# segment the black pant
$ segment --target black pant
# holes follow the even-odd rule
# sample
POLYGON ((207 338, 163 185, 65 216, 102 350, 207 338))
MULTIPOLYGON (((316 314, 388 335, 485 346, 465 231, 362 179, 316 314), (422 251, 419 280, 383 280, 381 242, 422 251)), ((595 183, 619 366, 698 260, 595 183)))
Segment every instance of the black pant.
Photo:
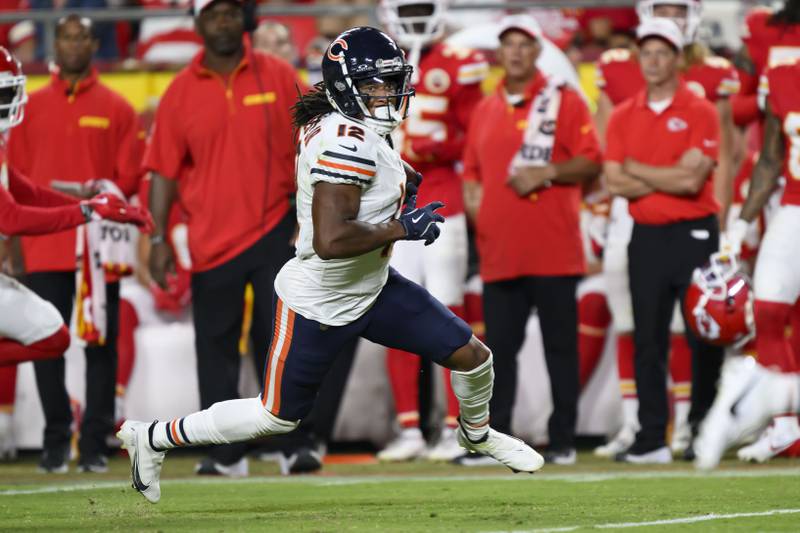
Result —
MULTIPOLYGON (((239 342, 242 330, 245 288, 248 282, 253 285, 254 297, 251 337, 257 376, 262 376, 271 333, 272 318, 272 299, 274 280, 279 270, 294 254, 290 244, 295 222, 294 212, 289 212, 277 226, 253 245, 231 260, 210 270, 192 274, 191 284, 197 365, 201 409, 206 409, 214 403, 240 397, 238 392, 240 364, 239 342)), ((248 451, 246 442, 212 447, 209 454, 215 461, 225 465, 234 464, 248 451)))
MULTIPOLYGON (((107 283, 107 336, 105 345, 86 348, 86 400, 80 432, 79 450, 82 457, 107 454, 106 438, 113 430, 116 380, 119 297, 119 283, 107 283)), ((45 417, 44 449, 53 449, 69 445, 71 434, 72 413, 65 383, 65 360, 62 358, 34 361, 37 385, 45 417)), ((39 272, 26 275, 26 281, 29 288, 56 307, 62 316, 66 324, 70 323, 75 291, 75 272, 39 272)))
MULTIPOLYGON (((658 226, 635 224, 628 249, 630 286, 634 316, 635 374, 639 403, 639 420, 641 427, 633 452, 642 453, 664 446, 668 418, 667 383, 667 361, 669 349, 670 324, 676 299, 680 300, 682 306, 694 268, 706 264, 710 255, 718 250, 719 232, 716 217, 710 216, 705 218, 658 226)), ((709 409, 714 397, 724 350, 702 343, 687 326, 686 334, 693 356, 693 382, 690 421, 695 429, 709 409)))
POLYGON ((578 367, 576 286, 580 278, 576 276, 530 276, 505 281, 485 283, 483 291, 484 318, 486 327, 486 341, 494 356, 495 384, 490 406, 492 426, 499 431, 511 434, 511 420, 517 382, 517 356, 525 338, 525 329, 532 307, 537 307, 544 345, 554 407, 548 425, 550 448, 556 450, 573 447, 579 389, 578 367))

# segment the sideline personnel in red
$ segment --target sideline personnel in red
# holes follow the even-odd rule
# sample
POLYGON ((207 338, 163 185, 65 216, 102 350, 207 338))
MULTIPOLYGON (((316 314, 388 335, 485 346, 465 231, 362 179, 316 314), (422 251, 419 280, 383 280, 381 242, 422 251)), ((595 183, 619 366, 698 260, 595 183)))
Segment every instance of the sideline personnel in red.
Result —
MULTIPOLYGON (((55 69, 49 84, 31 94, 24 121, 12 131, 9 141, 9 163, 39 186, 50 187, 52 180, 77 182, 81 197, 90 197, 94 192, 91 187, 80 187, 91 180, 105 179, 113 181, 127 196, 137 189, 144 139, 135 111, 125 99, 98 81, 98 74, 91 63, 98 46, 91 20, 71 14, 59 20, 55 30, 55 69)), ((102 472, 106 470, 106 438, 113 430, 115 393, 117 317, 119 282, 112 282, 106 287, 107 323, 105 345, 86 348, 86 403, 80 430, 79 453, 79 470, 86 472, 102 472)), ((75 295, 76 231, 70 230, 46 236, 22 238, 27 285, 37 294, 55 305, 68 325, 75 295)), ((47 472, 66 472, 71 434, 72 412, 66 388, 64 358, 34 362, 37 385, 45 416, 44 448, 40 469, 47 472)))
MULTIPOLYGON (((637 31, 640 48, 640 64, 647 87, 615 109, 609 121, 606 133, 605 172, 610 193, 628 198, 634 227, 628 250, 628 266, 634 318, 635 372, 641 428, 632 447, 618 459, 634 463, 669 463, 673 457, 665 443, 668 414, 666 374, 671 319, 676 298, 684 299, 694 268, 703 265, 718 248, 719 232, 717 214, 719 207, 714 197, 711 177, 717 156, 719 139, 719 123, 715 107, 705 99, 694 94, 679 77, 679 65, 684 36, 675 22, 664 17, 644 20, 637 31)), ((722 360, 722 350, 702 343, 687 326, 686 333, 693 356, 692 404, 689 419, 694 431, 711 405, 722 360)))
POLYGON ((517 381, 517 355, 524 341, 526 324, 532 307, 538 308, 554 407, 549 422, 549 452, 544 456, 550 463, 571 464, 575 463, 574 432, 577 414, 578 390, 577 316, 576 285, 586 270, 579 224, 582 182, 595 178, 600 172, 601 152, 589 109, 578 93, 537 70, 535 63, 541 50, 541 32, 535 20, 525 15, 506 17, 499 35, 501 43, 497 56, 506 73, 500 88, 477 105, 467 137, 464 160, 465 201, 468 214, 476 224, 481 276, 484 282, 483 300, 487 343, 494 353, 495 387, 490 406, 493 426, 509 434, 517 381))
MULTIPOLYGON (((258 372, 261 376, 272 324, 272 296, 275 274, 293 254, 291 243, 296 220, 289 200, 294 191, 294 147, 290 109, 297 96, 295 69, 279 58, 253 50, 244 34, 245 14, 241 2, 234 0, 194 0, 195 27, 205 46, 175 78, 160 102, 145 159, 145 167, 152 172, 150 204, 156 226, 153 236, 150 266, 153 279, 162 286, 173 267, 172 251, 165 240, 169 208, 178 199, 188 214, 189 247, 192 259, 192 296, 201 409, 220 401, 237 398, 240 361, 238 345, 242 324, 245 285, 251 282, 255 295, 251 335, 258 372)), ((198 467, 198 474, 247 475, 244 443, 215 447, 198 467)))

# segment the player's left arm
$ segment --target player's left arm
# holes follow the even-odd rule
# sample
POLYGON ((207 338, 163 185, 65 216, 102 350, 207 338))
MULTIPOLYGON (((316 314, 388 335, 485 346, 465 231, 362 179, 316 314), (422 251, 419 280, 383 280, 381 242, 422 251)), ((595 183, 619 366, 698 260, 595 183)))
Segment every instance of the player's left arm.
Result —
POLYGON ((749 223, 756 219, 762 211, 774 190, 783 167, 785 152, 781 121, 772 111, 768 102, 765 109, 765 120, 763 142, 758 161, 752 173, 748 194, 741 211, 740 218, 749 223))
POLYGON ((722 230, 724 229, 728 210, 732 202, 734 181, 735 176, 733 159, 735 126, 730 98, 720 98, 716 103, 717 112, 719 117, 720 134, 718 163, 714 173, 714 190, 715 196, 721 207, 719 215, 722 230))
POLYGON ((402 224, 396 218, 384 223, 373 224, 357 220, 361 201, 361 188, 357 185, 333 183, 320 181, 315 184, 312 203, 313 239, 313 248, 318 256, 325 260, 355 257, 383 247, 406 237, 406 232, 402 224))

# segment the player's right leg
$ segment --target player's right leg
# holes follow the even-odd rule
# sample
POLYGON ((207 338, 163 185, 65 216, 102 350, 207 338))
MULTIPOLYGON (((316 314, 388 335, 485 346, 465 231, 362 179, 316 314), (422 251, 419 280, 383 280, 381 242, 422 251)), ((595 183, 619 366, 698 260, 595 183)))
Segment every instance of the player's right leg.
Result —
POLYGON ((543 457, 522 441, 491 429, 489 425, 489 406, 494 384, 493 360, 490 349, 473 336, 470 327, 421 287, 405 279, 392 269, 381 295, 370 311, 369 324, 361 336, 374 342, 416 353, 450 369, 452 386, 460 405, 459 442, 467 450, 491 456, 515 471, 535 472, 544 465, 543 457))
POLYGON ((58 311, 54 306, 14 279, 0 273, 0 338, 0 365, 15 365, 21 362, 59 357, 69 346, 70 336, 58 311))
POLYGON ((150 423, 127 421, 117 435, 129 453, 134 488, 155 504, 160 498, 160 471, 166 452, 171 448, 235 443, 292 431, 311 408, 318 388, 333 361, 346 341, 358 336, 362 323, 358 321, 346 326, 327 327, 298 315, 276 297, 275 325, 265 370, 264 389, 259 397, 218 402, 207 409, 171 421, 150 423))
POLYGON ((764 428, 774 416, 796 414, 800 408, 800 385, 794 353, 785 333, 795 303, 800 295, 800 271, 796 267, 800 254, 800 242, 796 235, 800 222, 800 206, 782 206, 774 217, 763 240, 754 275, 756 339, 757 362, 750 358, 738 358, 726 362, 717 395, 712 407, 702 424, 695 448, 696 456, 695 466, 702 469, 715 468, 726 448, 764 428))

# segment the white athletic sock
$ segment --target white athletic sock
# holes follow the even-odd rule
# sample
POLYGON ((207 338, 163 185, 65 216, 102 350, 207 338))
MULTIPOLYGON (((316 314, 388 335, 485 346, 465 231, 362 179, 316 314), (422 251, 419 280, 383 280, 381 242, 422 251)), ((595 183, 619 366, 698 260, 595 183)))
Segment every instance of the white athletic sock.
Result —
POLYGON ((259 398, 250 398, 224 401, 213 404, 210 408, 167 422, 157 422, 151 429, 151 445, 156 449, 168 449, 177 447, 216 444, 225 444, 248 440, 269 435, 286 433, 295 429, 299 423, 283 420, 272 415, 262 404, 259 398))
POLYGON ((773 417, 773 423, 775 432, 784 435, 795 435, 800 434, 800 424, 798 424, 798 419, 796 415, 790 414, 792 415, 785 415, 773 417))
POLYGON ((478 442, 487 434, 489 427, 489 402, 492 396, 494 380, 493 357, 491 352, 486 361, 474 369, 466 372, 451 370, 451 383, 454 394, 459 401, 459 408, 461 424, 469 439, 478 442))
POLYGON ((673 427, 676 428, 683 427, 689 424, 688 420, 691 404, 690 400, 678 400, 680 401, 675 401, 673 406, 674 410, 674 414, 673 427))
POLYGON ((623 414, 623 426, 630 428, 634 431, 638 431, 640 428, 638 417, 639 402, 638 397, 629 397, 627 398, 623 398, 622 402, 623 414))

